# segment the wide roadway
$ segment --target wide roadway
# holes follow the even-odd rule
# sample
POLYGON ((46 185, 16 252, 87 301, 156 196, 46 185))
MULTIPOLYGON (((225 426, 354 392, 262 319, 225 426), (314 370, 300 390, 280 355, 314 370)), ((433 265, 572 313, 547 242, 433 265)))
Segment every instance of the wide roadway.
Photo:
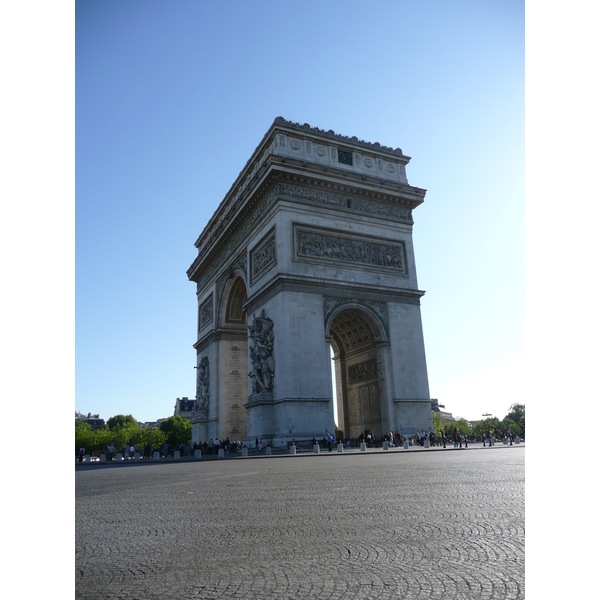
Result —
POLYGON ((524 445, 417 452, 392 451, 343 454, 333 453, 158 464, 133 464, 76 469, 76 597, 84 600, 133 599, 311 599, 454 598, 501 599, 524 598, 524 445))

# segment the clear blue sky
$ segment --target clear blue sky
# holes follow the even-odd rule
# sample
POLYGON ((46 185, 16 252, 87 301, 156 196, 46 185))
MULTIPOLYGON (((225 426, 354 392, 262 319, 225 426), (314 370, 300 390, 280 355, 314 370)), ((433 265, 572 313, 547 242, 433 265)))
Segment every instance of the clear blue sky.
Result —
POLYGON ((596 4, 583 0, 563 4, 527 0, 526 183, 523 174, 524 119, 523 2, 485 0, 480 2, 209 2, 34 2, 0 4, 0 38, 3 92, 0 244, 2 264, 2 395, 5 419, 24 414, 35 429, 5 427, 4 482, 18 492, 5 497, 10 553, 7 567, 23 598, 37 598, 50 587, 75 592, 71 561, 76 489, 72 463, 72 407, 107 417, 122 411, 145 421, 170 414, 176 397, 194 394, 195 292, 184 273, 195 256, 193 242, 276 115, 402 149, 414 159, 407 168, 410 183, 428 189, 425 203, 415 211, 415 242, 424 329, 431 392, 456 415, 477 418, 484 410, 502 416, 514 399, 527 403, 527 491, 528 589, 541 597, 590 594, 596 557, 585 550, 599 535, 595 494, 576 492, 597 468, 593 444, 570 433, 593 421, 597 401, 600 324, 598 305, 598 165, 600 161, 600 87, 597 83, 598 25, 596 4), (555 548, 584 549, 564 554, 555 548), (523 356, 524 312, 527 344, 523 356), (527 227, 524 262, 523 220, 527 227), (32 560, 38 577, 31 580, 32 560))
POLYGON ((487 411, 502 419, 512 402, 525 402, 522 385, 524 353, 524 309, 525 135, 524 2, 501 0, 479 2, 329 1, 280 2, 84 1, 75 2, 75 292, 75 408, 82 412, 99 413, 103 419, 122 412, 143 421, 171 416, 176 397, 195 396, 195 340, 197 309, 194 284, 188 281, 185 272, 196 256, 194 242, 276 116, 401 149, 413 159, 407 168, 409 184, 428 189, 425 203, 414 212, 414 239, 419 287, 426 291, 421 307, 431 395, 455 415, 475 420, 487 411))

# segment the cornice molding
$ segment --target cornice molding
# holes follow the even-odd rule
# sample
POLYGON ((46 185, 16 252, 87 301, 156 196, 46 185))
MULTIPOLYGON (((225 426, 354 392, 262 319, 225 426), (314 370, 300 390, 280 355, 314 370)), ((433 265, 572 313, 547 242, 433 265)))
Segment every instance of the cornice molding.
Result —
POLYGON ((350 137, 339 134, 332 130, 326 131, 317 127, 314 127, 307 123, 301 124, 289 121, 279 115, 274 121, 274 125, 279 125, 321 136, 349 145, 357 145, 377 152, 390 153, 396 156, 406 158, 408 163, 411 157, 405 156, 400 148, 394 148, 384 146, 377 142, 372 143, 360 140, 355 136, 350 137))
POLYGON ((280 273, 255 293, 242 305, 249 315, 270 299, 282 291, 296 291, 307 293, 321 294, 325 296, 335 297, 345 301, 360 297, 364 302, 373 303, 380 303, 387 302, 420 305, 420 298, 426 293, 424 291, 394 286, 376 286, 345 282, 335 283, 330 280, 316 277, 309 277, 280 273))
POLYGON ((312 176, 293 175, 289 173, 271 171, 268 178, 264 179, 260 187, 247 202, 243 210, 238 212, 227 225, 220 225, 210 236, 206 236, 199 249, 198 255, 187 271, 188 278, 199 283, 199 292, 256 227, 265 214, 280 200, 293 201, 341 210, 345 213, 395 221, 409 225, 413 225, 412 210, 422 202, 426 191, 408 186, 401 186, 406 189, 383 190, 358 188, 350 182, 336 184, 319 181, 312 176), (199 271, 202 264, 206 265, 200 277, 199 271))
POLYGON ((188 271, 188 278, 192 278, 198 264, 207 253, 212 253, 216 244, 227 230, 235 227, 235 223, 245 210, 249 199, 253 198, 273 166, 277 165, 281 168, 297 167, 317 175, 345 178, 350 183, 385 187, 406 198, 411 209, 422 203, 426 191, 409 185, 404 174, 404 166, 410 161, 410 157, 403 155, 401 149, 396 149, 338 134, 331 130, 327 131, 306 124, 302 125, 277 117, 253 153, 196 241, 195 245, 198 249, 198 256, 188 271), (335 160, 314 150, 319 141, 325 144, 343 144, 349 150, 355 150, 357 160, 365 149, 370 156, 362 156, 362 166, 347 165, 337 162, 337 150, 331 146, 327 149, 335 156, 335 160), (287 148, 285 136, 291 132, 306 138, 304 146, 294 139, 287 148), (299 147, 295 157, 294 144, 299 147), (370 161, 372 167, 366 168, 370 161))

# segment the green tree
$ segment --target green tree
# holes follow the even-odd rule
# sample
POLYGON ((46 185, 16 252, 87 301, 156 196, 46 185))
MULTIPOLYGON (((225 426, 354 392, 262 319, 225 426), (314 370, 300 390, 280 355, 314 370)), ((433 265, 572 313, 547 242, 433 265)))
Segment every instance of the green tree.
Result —
POLYGON ((94 450, 95 440, 95 436, 90 424, 78 419, 75 419, 75 450, 77 455, 81 447, 85 448, 86 453, 90 453, 94 450))
MULTIPOLYGON (((142 452, 146 445, 150 445, 153 450, 161 447, 167 439, 167 435, 158 428, 151 428, 139 427, 137 421, 130 415, 117 415, 110 418, 102 429, 93 430, 90 425, 76 418, 75 427, 75 438, 76 454, 81 446, 85 447, 86 453, 90 454, 94 452, 100 453, 105 452, 108 444, 112 443, 115 447, 116 452, 124 452, 125 446, 134 445, 138 451, 142 452)), ((191 438, 191 424, 183 425, 177 422, 169 431, 174 430, 173 439, 187 441, 191 438), (182 435, 181 431, 189 429, 189 436, 182 435)))
POLYGON ((509 411, 505 418, 512 420, 519 428, 521 430, 516 432, 518 433, 525 434, 525 405, 523 404, 515 403, 510 406, 509 411))
POLYGON ((192 425, 188 420, 178 416, 173 416, 161 422, 159 427, 160 431, 164 433, 171 447, 177 446, 181 443, 187 443, 191 442, 192 430, 192 425))
POLYGON ((140 431, 137 421, 132 415, 125 415, 119 414, 107 419, 106 427, 110 434, 108 442, 113 442, 116 452, 124 452, 126 446, 134 445, 135 446, 139 445, 139 441, 143 436, 140 431))
POLYGON ((500 422, 499 426, 503 434, 507 435, 509 430, 516 434, 520 435, 522 434, 521 427, 511 419, 507 416, 500 422))
POLYGON ((457 419, 449 423, 444 426, 444 430, 447 435, 451 435, 454 428, 456 428, 460 436, 461 435, 472 435, 473 432, 471 426, 465 418, 459 417, 457 419))
POLYGON ((102 453, 106 451, 106 448, 109 443, 114 443, 116 449, 117 445, 115 440, 114 433, 106 426, 96 432, 96 440, 94 450, 102 453))
POLYGON ((496 431, 499 427, 499 420, 495 417, 492 417, 479 421, 473 425, 473 434, 480 436, 486 435, 488 431, 496 431))
POLYGON ((129 444, 134 445, 136 449, 141 453, 148 444, 152 450, 160 448, 166 440, 166 435, 158 428, 139 427, 135 429, 129 429, 130 434, 129 439, 129 444))
POLYGON ((158 428, 154 428, 150 430, 149 438, 149 442, 153 450, 155 449, 159 449, 163 446, 167 439, 165 433, 158 428))
POLYGON ((146 444, 147 444, 150 437, 150 431, 148 428, 135 426, 135 428, 129 426, 128 430, 130 433, 128 442, 130 446, 133 445, 137 450, 141 451, 146 444))
POLYGON ((118 414, 108 419, 106 425, 111 431, 120 428, 124 428, 129 427, 135 425, 137 428, 137 422, 135 418, 131 415, 126 415, 118 414))
POLYGON ((444 429, 443 421, 441 415, 439 411, 432 411, 433 425, 435 431, 438 432, 443 430, 441 429, 444 429))

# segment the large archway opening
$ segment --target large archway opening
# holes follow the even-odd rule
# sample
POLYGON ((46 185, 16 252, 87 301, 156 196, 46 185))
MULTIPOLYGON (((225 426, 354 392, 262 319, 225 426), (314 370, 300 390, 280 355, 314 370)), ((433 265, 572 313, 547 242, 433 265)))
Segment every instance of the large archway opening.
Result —
POLYGON ((244 405, 247 401, 248 395, 248 355, 247 332, 247 316, 243 306, 247 299, 247 289, 243 278, 239 275, 234 277, 226 284, 219 313, 219 370, 220 374, 219 405, 219 430, 218 434, 222 440, 241 441, 247 436, 247 417, 244 405))
POLYGON ((329 327, 334 373, 334 384, 337 410, 336 421, 344 439, 357 439, 362 435, 370 433, 380 438, 384 431, 380 393, 380 375, 378 371, 377 341, 381 338, 381 331, 371 315, 358 308, 346 308, 335 315, 329 327))

